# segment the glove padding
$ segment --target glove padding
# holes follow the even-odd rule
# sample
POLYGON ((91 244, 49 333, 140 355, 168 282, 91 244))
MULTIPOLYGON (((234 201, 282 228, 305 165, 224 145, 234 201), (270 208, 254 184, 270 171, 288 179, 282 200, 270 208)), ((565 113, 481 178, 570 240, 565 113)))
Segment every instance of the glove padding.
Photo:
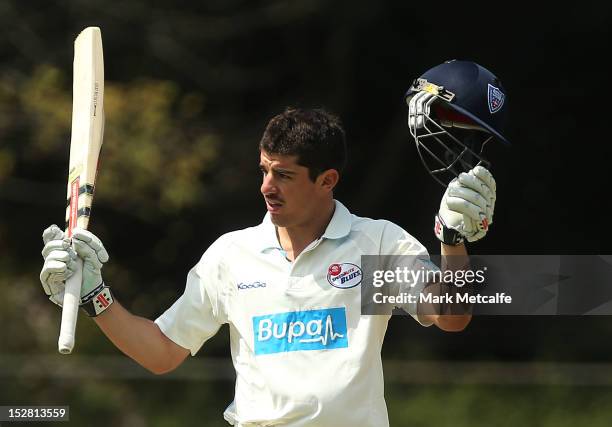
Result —
POLYGON ((484 237, 493 221, 493 216, 496 197, 496 183, 490 172, 482 166, 477 166, 466 173, 462 173, 449 184, 441 202, 440 209, 436 221, 435 232, 439 239, 448 244, 455 244, 462 243, 463 237, 471 243, 484 237), (457 234, 461 237, 448 239, 449 235, 457 234))
POLYGON ((62 307, 66 280, 71 277, 75 270, 77 255, 83 260, 83 280, 81 288, 81 298, 89 294, 102 283, 101 267, 109 258, 108 254, 99 238, 89 231, 77 228, 73 230, 72 240, 65 237, 65 233, 54 224, 43 232, 43 241, 45 245, 42 251, 42 255, 44 259, 44 264, 40 274, 40 278, 44 291, 55 304, 62 307))

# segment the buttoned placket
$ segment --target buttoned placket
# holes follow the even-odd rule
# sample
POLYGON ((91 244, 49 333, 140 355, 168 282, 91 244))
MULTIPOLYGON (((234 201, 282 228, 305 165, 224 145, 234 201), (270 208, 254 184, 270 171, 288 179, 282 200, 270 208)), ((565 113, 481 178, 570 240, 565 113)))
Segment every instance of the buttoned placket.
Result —
POLYGON ((290 268, 288 274, 288 283, 287 290, 297 290, 303 288, 299 284, 303 279, 302 275, 298 274, 294 275, 294 273, 299 272, 299 268, 303 262, 300 262, 303 258, 304 255, 316 249, 321 243, 324 239, 324 237, 320 237, 314 241, 309 244, 298 256, 293 262, 290 262, 290 268))

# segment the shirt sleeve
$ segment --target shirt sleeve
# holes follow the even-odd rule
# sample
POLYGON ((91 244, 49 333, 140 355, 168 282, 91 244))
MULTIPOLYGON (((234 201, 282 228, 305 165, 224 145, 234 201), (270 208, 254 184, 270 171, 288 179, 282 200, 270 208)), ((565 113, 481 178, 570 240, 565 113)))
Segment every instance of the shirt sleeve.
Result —
POLYGON ((217 333, 222 324, 227 323, 226 306, 227 297, 224 288, 224 273, 225 269, 222 261, 223 245, 220 239, 211 245, 196 266, 189 271, 184 292, 174 304, 154 321, 165 335, 177 344, 190 350, 191 354, 195 355, 204 343, 217 333))
POLYGON ((415 296, 413 301, 396 305, 408 313, 423 326, 431 326, 432 322, 424 322, 417 316, 417 303, 420 295, 427 283, 428 272, 440 270, 431 260, 427 250, 418 240, 396 224, 388 222, 383 232, 381 250, 381 255, 387 255, 386 269, 393 271, 399 270, 403 273, 399 276, 400 280, 395 282, 391 293, 396 294, 402 293, 415 296))

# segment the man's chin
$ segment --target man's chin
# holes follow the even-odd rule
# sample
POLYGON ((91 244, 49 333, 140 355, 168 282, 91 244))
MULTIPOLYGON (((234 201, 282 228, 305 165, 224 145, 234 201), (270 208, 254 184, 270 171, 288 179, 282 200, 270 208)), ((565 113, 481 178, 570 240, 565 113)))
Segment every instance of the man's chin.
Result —
POLYGON ((278 227, 286 227, 288 223, 287 219, 284 215, 275 213, 270 213, 270 219, 273 224, 278 227))

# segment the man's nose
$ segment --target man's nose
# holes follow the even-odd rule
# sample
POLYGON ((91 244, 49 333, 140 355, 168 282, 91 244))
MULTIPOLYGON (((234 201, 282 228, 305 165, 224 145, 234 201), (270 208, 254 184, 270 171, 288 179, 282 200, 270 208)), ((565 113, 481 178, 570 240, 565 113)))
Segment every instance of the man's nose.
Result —
POLYGON ((262 184, 260 188, 260 190, 263 195, 276 194, 277 192, 277 188, 275 182, 271 173, 268 173, 263 176, 262 184))

